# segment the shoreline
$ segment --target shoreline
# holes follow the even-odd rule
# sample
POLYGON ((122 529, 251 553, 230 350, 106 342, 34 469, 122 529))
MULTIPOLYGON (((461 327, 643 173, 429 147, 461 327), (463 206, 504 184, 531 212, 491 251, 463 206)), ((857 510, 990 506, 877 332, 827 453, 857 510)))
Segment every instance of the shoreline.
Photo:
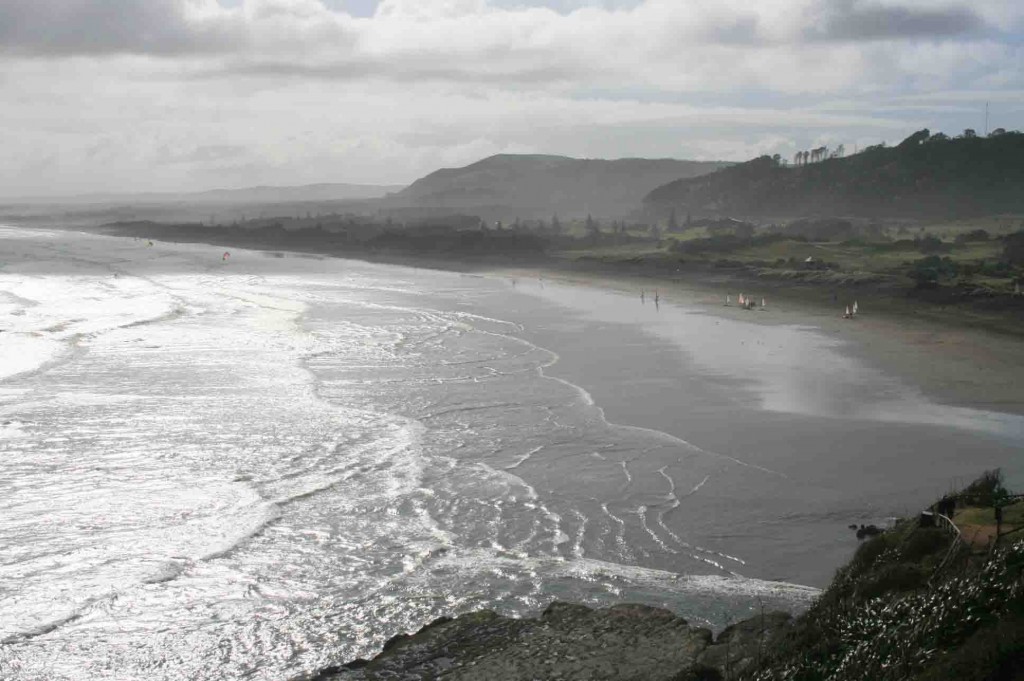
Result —
MULTIPOLYGON (((267 252, 290 253, 498 277, 543 277, 568 283, 621 291, 655 288, 663 292, 664 303, 679 302, 715 316, 769 325, 784 324, 813 327, 827 336, 844 342, 843 352, 917 387, 928 399, 941 405, 1024 415, 1024 363, 1020 359, 1024 350, 1024 314, 989 314, 960 304, 945 306, 917 301, 896 291, 874 286, 853 286, 842 289, 803 282, 756 278, 739 271, 685 267, 669 269, 662 263, 609 262, 586 258, 570 259, 550 255, 449 257, 442 255, 319 248, 301 244, 240 243, 230 238, 193 239, 176 238, 171 227, 157 226, 161 234, 137 237, 173 243, 201 243, 267 252), (740 291, 768 300, 766 314, 723 305, 728 293, 734 300, 740 291), (861 311, 855 320, 842 319, 842 303, 857 300, 861 311)), ((67 230, 128 238, 132 236, 99 226, 67 230)))
MULTIPOLYGON (((850 323, 831 317, 825 308, 818 310, 802 307, 798 304, 776 303, 774 298, 769 300, 770 313, 749 314, 736 308, 724 308, 716 298, 716 293, 711 287, 701 288, 690 283, 661 279, 656 279, 659 289, 663 281, 669 281, 672 288, 661 288, 662 301, 669 305, 678 302, 688 305, 700 306, 701 313, 723 319, 729 318, 745 321, 753 321, 764 326, 779 325, 813 326, 825 333, 831 333, 833 337, 848 340, 850 339, 839 335, 850 323), (832 319, 830 332, 823 328, 821 323, 813 321, 819 318, 823 320, 832 319)), ((554 280, 571 282, 573 276, 583 280, 573 282, 606 291, 610 290, 632 291, 638 280, 620 279, 589 273, 568 273, 554 269, 535 269, 524 266, 524 269, 509 270, 497 269, 490 270, 465 268, 458 270, 453 267, 442 267, 437 269, 476 272, 476 276, 507 277, 510 271, 524 275, 544 277, 554 280)), ((882 318, 866 317, 871 323, 863 325, 868 338, 884 334, 887 327, 893 323, 882 318), (877 324, 882 324, 882 328, 878 328, 877 324)), ((906 337, 896 333, 890 342, 895 345, 906 344, 906 337)), ((633 296, 624 298, 630 308, 639 307, 639 303, 633 296)), ((423 263, 414 261, 401 263, 403 266, 423 267, 423 263)), ((304 256, 297 254, 294 266, 302 267, 300 258, 304 256)), ((806 541, 807 536, 800 534, 799 543, 813 544, 806 541)), ((754 336, 758 335, 758 329, 750 327, 748 332, 754 336)), ((747 506, 750 496, 738 496, 744 500, 743 507, 747 506)), ((663 368, 665 364, 659 364, 655 361, 650 361, 651 366, 663 368)), ((646 342, 640 352, 650 353, 646 342)), ((927 451, 927 446, 920 445, 919 441, 915 441, 915 445, 927 451)), ((257 254, 262 255, 266 253, 264 249, 255 249, 257 254)), ((645 311, 650 314, 654 312, 649 305, 645 311)), ((942 344, 943 352, 948 352, 949 348, 942 344)), ((604 400, 599 397, 597 403, 604 405, 604 400)), ((650 282, 649 277, 639 281, 645 283, 650 282)), ((835 438, 833 442, 839 442, 843 438, 835 438)), ((345 266, 339 265, 337 269, 341 271, 345 266)), ((608 355, 608 357, 618 357, 618 355, 608 355)), ((661 313, 666 312, 663 306, 661 313)), ((930 333, 936 333, 933 328, 930 333)), ((608 382, 605 386, 614 384, 608 382)), ((638 330, 633 327, 632 332, 638 330)), ((622 399, 624 403, 629 399, 622 399)), ((897 331, 906 331, 897 328, 897 331)), ((1012 375, 1009 380, 1014 380, 1012 375)), ((697 487, 703 486, 703 482, 697 487)))
POLYGON ((757 292, 756 285, 741 281, 699 282, 676 277, 620 274, 598 270, 571 270, 540 266, 497 267, 485 273, 498 278, 543 278, 569 285, 583 286, 625 293, 657 289, 663 304, 677 303, 715 317, 770 326, 783 325, 809 327, 831 339, 840 341, 843 353, 905 381, 936 404, 1024 416, 1024 393, 1018 387, 1024 384, 1024 363, 1020 359, 1024 346, 1024 339, 983 328, 944 324, 926 316, 903 318, 894 316, 888 308, 874 315, 870 310, 871 297, 859 298, 861 312, 856 319, 846 320, 831 307, 815 303, 797 292, 775 289, 767 296, 767 311, 744 310, 735 305, 736 295, 741 292, 757 292), (732 297, 732 306, 726 307, 724 299, 728 292, 732 297))

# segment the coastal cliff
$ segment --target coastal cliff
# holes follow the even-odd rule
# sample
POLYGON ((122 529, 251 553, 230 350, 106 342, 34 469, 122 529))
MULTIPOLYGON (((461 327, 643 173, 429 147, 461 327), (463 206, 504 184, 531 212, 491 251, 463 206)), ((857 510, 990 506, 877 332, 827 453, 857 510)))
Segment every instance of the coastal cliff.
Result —
POLYGON ((861 679, 1011 681, 1024 678, 1024 538, 1024 501, 1004 491, 997 475, 989 474, 961 493, 956 503, 944 498, 948 515, 928 514, 905 520, 865 542, 808 611, 796 618, 784 612, 763 613, 729 626, 717 636, 664 609, 627 603, 599 610, 555 601, 536 619, 515 619, 484 611, 435 620, 414 634, 394 636, 376 657, 324 669, 306 680, 317 681, 426 680, 430 679, 512 681, 569 679, 659 681, 709 681, 719 679, 855 681, 861 679), (979 540, 986 518, 1000 509, 995 533, 979 540))
POLYGON ((781 612, 766 613, 724 629, 715 640, 710 629, 690 626, 686 620, 660 608, 628 603, 600 609, 555 601, 536 619, 505 618, 490 611, 471 612, 454 619, 441 618, 412 635, 399 635, 386 642, 384 650, 371 661, 359 660, 323 670, 311 679, 326 680, 374 681, 386 679, 427 680, 433 679, 510 681, 529 679, 633 679, 649 681, 676 681, 716 679, 753 669, 770 646, 793 625, 791 615, 781 612))

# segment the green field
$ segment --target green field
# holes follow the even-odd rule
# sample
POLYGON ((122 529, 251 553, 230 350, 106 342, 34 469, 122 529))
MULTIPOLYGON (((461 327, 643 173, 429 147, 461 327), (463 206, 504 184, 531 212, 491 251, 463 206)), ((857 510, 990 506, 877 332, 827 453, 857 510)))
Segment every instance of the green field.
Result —
MULTIPOLYGON (((995 525, 994 508, 966 508, 957 512, 955 518, 957 523, 963 525, 995 525)), ((1014 526, 1024 525, 1024 502, 1018 502, 1003 508, 1003 524, 1014 526)))
POLYGON ((580 238, 580 244, 559 254, 565 258, 583 259, 605 263, 673 263, 740 268, 757 277, 843 285, 872 283, 893 288, 923 288, 957 290, 975 295, 1002 296, 1013 294, 1015 282, 1024 278, 1024 269, 1005 263, 1003 237, 1024 228, 1024 217, 1013 215, 920 225, 890 225, 870 239, 852 239, 844 241, 815 241, 792 238, 764 239, 760 229, 752 239, 741 239, 727 247, 713 246, 715 238, 704 226, 632 242, 650 233, 634 228, 626 230, 625 237, 605 233, 587 243, 581 225, 573 224, 569 232, 580 238), (964 236, 982 229, 986 234, 975 240, 965 240, 964 236))

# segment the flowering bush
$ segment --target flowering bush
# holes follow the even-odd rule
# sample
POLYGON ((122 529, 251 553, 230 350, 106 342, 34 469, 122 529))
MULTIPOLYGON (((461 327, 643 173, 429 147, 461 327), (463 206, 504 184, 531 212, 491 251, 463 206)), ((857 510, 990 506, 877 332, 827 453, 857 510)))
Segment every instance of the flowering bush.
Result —
POLYGON ((874 597, 857 598, 858 582, 891 568, 900 559, 900 547, 891 537, 868 549, 866 544, 821 599, 803 618, 802 626, 752 678, 765 681, 780 679, 838 681, 927 679, 997 678, 989 667, 1002 665, 1012 669, 1024 656, 1024 539, 1001 547, 979 564, 967 563, 934 582, 931 587, 907 591, 901 587, 874 597))

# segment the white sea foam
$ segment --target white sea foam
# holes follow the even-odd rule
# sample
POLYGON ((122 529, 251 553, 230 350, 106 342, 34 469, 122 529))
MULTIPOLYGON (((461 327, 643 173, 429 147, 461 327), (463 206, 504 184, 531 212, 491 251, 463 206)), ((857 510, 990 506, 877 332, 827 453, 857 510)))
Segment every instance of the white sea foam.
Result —
POLYGON ((663 551, 677 555, 678 551, 667 544, 659 537, 649 525, 647 521, 647 514, 648 508, 644 505, 640 505, 635 512, 639 519, 640 524, 642 528, 654 541, 663 551))
POLYGON ((6 332, 0 334, 0 381, 9 378, 34 371, 59 358, 70 351, 67 345, 61 341, 32 334, 6 332))
POLYGON ((457 567, 463 570, 485 568, 534 573, 550 579, 558 576, 573 577, 588 580, 603 578, 619 580, 639 588, 656 588, 667 593, 700 593, 709 595, 755 597, 783 597, 795 605, 808 604, 821 593, 819 589, 785 582, 763 580, 735 575, 690 575, 632 565, 618 564, 586 557, 567 560, 555 557, 516 558, 482 549, 461 549, 448 553, 438 560, 439 565, 457 567))
POLYGON ((250 673, 253 649, 268 665, 254 675, 269 679, 316 666, 308 641, 340 641, 336 657, 351 658, 377 649, 389 633, 416 627, 444 612, 483 607, 530 613, 556 597, 600 604, 625 599, 655 603, 722 625, 750 595, 777 598, 783 607, 807 605, 815 590, 728 575, 742 560, 725 554, 702 528, 680 525, 679 497, 706 492, 711 471, 725 489, 735 471, 712 454, 663 433, 610 425, 588 391, 551 374, 559 355, 514 336, 525 328, 480 305, 483 314, 464 313, 471 301, 491 302, 488 291, 451 283, 457 275, 399 270, 330 259, 269 258, 235 249, 229 266, 218 261, 223 249, 77 236, 59 253, 57 239, 18 247, 51 259, 27 258, 10 275, 21 293, 0 297, 0 313, 71 350, 72 354, 0 386, 0 442, 7 478, 0 474, 0 534, 13 561, 0 566, 0 591, 18 588, 19 604, 0 606, 0 636, 50 632, 15 651, 37 677, 72 678, 98 657, 120 678, 241 678, 250 673), (58 281, 74 284, 81 306, 46 308, 53 290, 44 282, 72 255, 79 276, 58 281), (721 576, 685 575, 630 564, 641 563, 721 576), (158 667, 140 649, 168 662, 158 667))
POLYGON ((513 463, 505 467, 505 470, 513 470, 519 467, 524 463, 532 458, 533 455, 538 453, 544 449, 543 445, 530 449, 513 463))
MULTIPOLYGON (((25 400, 26 390, 5 386, 0 440, 18 448, 6 452, 5 463, 15 471, 24 459, 70 470, 55 486, 38 466, 19 483, 28 495, 38 479, 52 503, 21 495, 8 495, 3 515, 7 533, 48 527, 35 544, 17 545, 17 560, 0 568, 0 588, 14 580, 19 584, 19 607, 0 609, 0 636, 31 635, 75 622, 115 590, 162 584, 189 576, 200 564, 224 561, 280 519, 285 506, 330 490, 356 474, 361 475, 360 495, 348 494, 350 504, 404 498, 420 487, 419 423, 362 410, 341 410, 319 399, 302 358, 332 345, 342 347, 358 339, 308 334, 298 322, 309 306, 304 292, 259 290, 276 284, 270 277, 192 275, 186 258, 170 273, 143 273, 155 252, 113 241, 117 248, 140 251, 140 259, 121 266, 123 276, 113 279, 105 265, 82 258, 81 274, 71 277, 44 272, 38 257, 20 266, 24 272, 0 271, 0 358, 0 378, 17 378, 28 371, 63 372, 56 362, 81 343, 90 351, 46 398, 25 400), (60 430, 61 437, 24 438, 28 425, 60 430), (96 515, 107 520, 83 535, 66 532, 96 515), (377 469, 368 475, 345 465, 354 458, 377 469), (46 543, 62 548, 60 563, 42 550, 46 543), (98 372, 83 390, 75 372, 98 372), (357 444, 339 434, 356 422, 357 444), (218 459, 225 454, 239 461, 221 472, 218 459), (266 470, 263 475, 237 474, 255 465, 266 470), (163 380, 176 389, 153 394, 163 380), (131 420, 148 419, 143 432, 131 420)), ((418 517, 436 540, 444 535, 423 508, 418 517)))

